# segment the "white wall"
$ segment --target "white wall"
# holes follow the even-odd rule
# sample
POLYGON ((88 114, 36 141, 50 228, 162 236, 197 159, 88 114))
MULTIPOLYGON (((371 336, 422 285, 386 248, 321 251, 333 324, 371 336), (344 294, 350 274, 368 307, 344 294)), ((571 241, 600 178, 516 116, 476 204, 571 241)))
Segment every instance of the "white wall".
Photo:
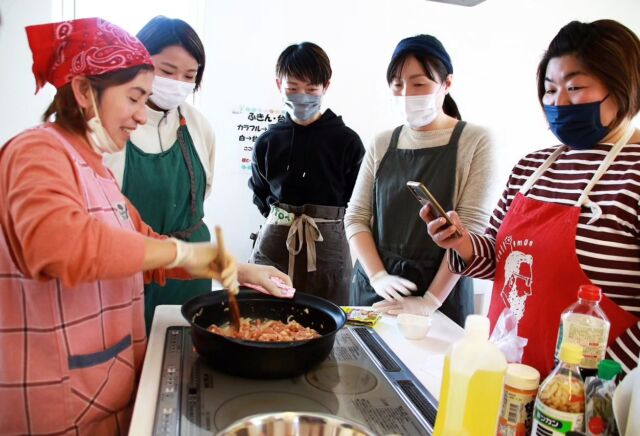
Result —
POLYGON ((236 171, 233 129, 229 120, 230 107, 239 103, 267 107, 280 107, 280 101, 274 82, 274 64, 282 49, 292 43, 308 40, 318 43, 330 56, 334 74, 325 102, 368 142, 376 132, 394 125, 395 120, 389 109, 385 72, 392 50, 400 39, 419 33, 430 33, 440 38, 451 55, 455 72, 452 94, 466 120, 492 127, 501 150, 500 171, 496 176, 502 186, 512 165, 526 152, 551 145, 556 140, 548 131, 537 101, 535 75, 537 64, 545 48, 561 26, 574 19, 588 21, 603 18, 618 19, 640 35, 640 2, 636 0, 489 0, 473 8, 468 8, 420 0, 373 1, 369 0, 324 0, 319 7, 306 6, 306 2, 287 0, 236 0, 232 2, 206 2, 203 35, 209 61, 200 97, 203 111, 209 116, 217 132, 218 142, 215 188, 206 205, 208 221, 222 224, 238 257, 245 258, 250 252, 249 232, 256 230, 262 219, 251 204, 251 194, 246 185, 247 174, 236 171))
POLYGON ((41 90, 38 95, 34 97, 35 87, 35 81, 31 72, 32 60, 24 29, 27 25, 51 21, 53 12, 51 0, 0 0, 0 13, 2 17, 2 23, 0 27, 0 59, 2 59, 2 67, 0 71, 0 100, 2 104, 0 108, 0 146, 17 133, 36 124, 53 97, 49 90, 41 90))
MULTIPOLYGON (((523 153, 554 144, 555 140, 546 127, 536 96, 535 74, 538 61, 548 43, 561 26, 572 20, 590 21, 602 18, 616 18, 640 35, 640 0, 490 0, 471 8, 419 0, 324 0, 320 3, 288 0, 262 0, 206 1, 192 0, 181 4, 182 11, 191 17, 205 44, 208 60, 202 89, 197 100, 216 131, 218 145, 213 194, 206 202, 206 221, 223 225, 229 247, 242 260, 250 254, 249 232, 256 230, 262 219, 251 202, 251 194, 245 183, 249 174, 238 169, 234 124, 230 109, 239 104, 278 108, 281 104, 275 87, 273 70, 277 55, 289 44, 306 40, 316 42, 325 49, 331 58, 334 75, 325 102, 368 142, 376 132, 394 125, 395 121, 389 109, 385 71, 392 51, 399 39, 419 33, 430 33, 440 38, 452 57, 455 73, 452 93, 465 119, 493 128, 500 150, 500 171, 494 176, 503 184, 512 165, 523 153)), ((3 23, 0 29, 0 55, 5 67, 0 70, 0 84, 3 104, 0 108, 0 144, 16 132, 36 122, 48 99, 47 92, 33 98, 34 83, 30 71, 31 63, 23 28, 27 24, 47 21, 51 13, 50 0, 0 0, 3 23)), ((155 0, 145 9, 142 1, 137 1, 134 12, 126 1, 97 2, 76 0, 78 16, 102 15, 135 33, 138 26, 160 13, 176 16, 175 2, 155 0)))
MULTIPOLYGON (((549 132, 537 101, 535 73, 539 59, 551 39, 563 25, 572 20, 591 21, 603 18, 618 19, 640 35, 640 2, 635 0, 488 0, 479 6, 468 8, 418 0, 373 1, 369 0, 324 0, 321 7, 310 8, 291 0, 273 0, 266 2, 237 0, 225 3, 224 8, 206 4, 203 34, 210 62, 201 94, 202 109, 210 116, 218 135, 218 144, 215 189, 206 206, 208 221, 222 224, 238 258, 247 258, 251 247, 247 235, 258 228, 263 219, 251 205, 251 192, 246 186, 247 175, 236 171, 233 133, 229 119, 229 107, 238 103, 253 104, 259 107, 280 106, 280 100, 275 88, 273 70, 278 54, 289 44, 306 40, 318 43, 330 56, 334 74, 325 102, 368 142, 376 132, 393 126, 396 121, 390 110, 385 73, 393 49, 400 39, 420 33, 430 33, 440 38, 452 57, 455 72, 452 93, 465 119, 493 129, 500 152, 499 172, 495 176, 501 189, 512 166, 526 152, 552 145, 556 140, 549 132)), ((476 295, 476 311, 484 314, 488 309, 488 298, 476 295)), ((476 294, 490 291, 490 282, 476 280, 476 294)))

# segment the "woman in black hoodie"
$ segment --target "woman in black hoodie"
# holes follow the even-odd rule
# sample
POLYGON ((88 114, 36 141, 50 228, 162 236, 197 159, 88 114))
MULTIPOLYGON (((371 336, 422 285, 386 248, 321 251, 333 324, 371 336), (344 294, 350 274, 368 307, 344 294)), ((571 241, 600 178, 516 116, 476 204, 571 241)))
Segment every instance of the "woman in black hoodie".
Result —
POLYGON ((273 125, 256 140, 249 184, 254 193, 254 203, 267 219, 258 236, 250 262, 276 266, 290 276, 296 289, 331 300, 337 304, 347 304, 352 265, 343 224, 344 211, 353 189, 364 153, 364 148, 359 136, 329 109, 321 111, 321 100, 329 85, 332 72, 328 58, 323 49, 309 41, 289 46, 281 53, 276 66, 276 84, 283 98, 287 112, 285 120, 273 125))

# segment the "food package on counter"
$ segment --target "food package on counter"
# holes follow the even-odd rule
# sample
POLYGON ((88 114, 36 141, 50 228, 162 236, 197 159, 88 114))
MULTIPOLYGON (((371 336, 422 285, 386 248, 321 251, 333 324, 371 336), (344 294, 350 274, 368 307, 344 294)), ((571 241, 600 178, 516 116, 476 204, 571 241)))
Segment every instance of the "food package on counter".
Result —
POLYGON ((585 381, 586 407, 585 405, 585 422, 586 434, 589 436, 618 436, 613 410, 612 399, 616 386, 616 377, 622 370, 621 365, 615 361, 606 359, 599 362, 597 377, 587 377, 585 381))
POLYGON ((380 312, 376 310, 368 309, 364 309, 353 307, 347 306, 343 306, 342 309, 347 315, 347 323, 354 325, 360 325, 364 326, 373 327, 382 316, 380 312))

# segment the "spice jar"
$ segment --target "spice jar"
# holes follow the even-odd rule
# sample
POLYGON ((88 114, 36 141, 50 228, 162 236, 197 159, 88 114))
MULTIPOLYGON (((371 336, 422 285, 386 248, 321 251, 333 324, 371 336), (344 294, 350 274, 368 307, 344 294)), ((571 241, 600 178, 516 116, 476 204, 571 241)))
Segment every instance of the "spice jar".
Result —
POLYGON ((531 430, 533 409, 539 383, 540 379, 540 374, 535 368, 521 364, 509 364, 506 371, 502 405, 499 421, 498 435, 503 436, 524 436, 530 434, 531 430))

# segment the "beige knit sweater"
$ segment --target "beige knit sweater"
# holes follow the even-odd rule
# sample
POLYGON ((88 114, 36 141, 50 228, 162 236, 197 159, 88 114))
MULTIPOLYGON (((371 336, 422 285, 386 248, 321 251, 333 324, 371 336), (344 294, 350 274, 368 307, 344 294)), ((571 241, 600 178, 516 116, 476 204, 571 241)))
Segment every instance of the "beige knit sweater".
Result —
MULTIPOLYGON (((472 231, 480 233, 486 228, 491 210, 498 196, 496 188, 504 183, 496 174, 497 163, 496 148, 490 133, 487 129, 473 124, 467 123, 460 137, 458 148, 453 206, 459 215, 464 226, 472 231)), ((367 149, 344 219, 347 239, 360 232, 371 232, 373 187, 376 174, 381 161, 388 149, 393 130, 388 130, 376 136, 371 144, 367 149)), ((446 145, 453 131, 453 128, 431 131, 418 131, 404 127, 398 141, 398 149, 421 149, 446 145)))

